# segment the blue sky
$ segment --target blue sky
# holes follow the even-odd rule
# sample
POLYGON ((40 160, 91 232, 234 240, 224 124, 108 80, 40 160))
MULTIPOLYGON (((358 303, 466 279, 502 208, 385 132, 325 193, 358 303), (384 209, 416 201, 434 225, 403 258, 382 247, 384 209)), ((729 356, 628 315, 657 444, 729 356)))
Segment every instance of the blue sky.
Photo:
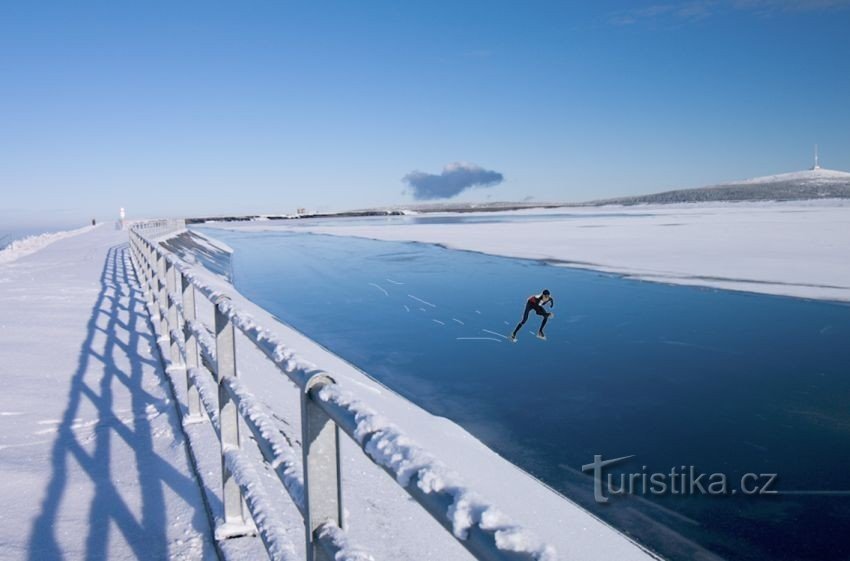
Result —
POLYGON ((4 2, 0 8, 0 222, 12 224, 71 224, 95 217, 111 220, 124 205, 130 217, 340 209, 414 201, 402 178, 415 171, 435 174, 452 162, 470 162, 505 176, 499 185, 464 191, 457 200, 580 200, 695 186, 809 167, 813 143, 820 143, 823 166, 850 171, 850 0, 701 0, 685 2, 256 2, 4 2))

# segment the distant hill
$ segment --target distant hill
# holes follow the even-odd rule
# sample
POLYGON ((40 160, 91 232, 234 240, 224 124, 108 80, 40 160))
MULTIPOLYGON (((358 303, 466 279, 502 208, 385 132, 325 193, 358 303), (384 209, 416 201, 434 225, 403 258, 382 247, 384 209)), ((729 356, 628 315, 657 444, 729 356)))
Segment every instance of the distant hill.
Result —
POLYGON ((502 201, 480 202, 467 202, 447 201, 445 202, 396 205, 366 209, 359 212, 366 212, 380 214, 394 211, 405 213, 426 213, 449 212, 461 213, 468 212, 486 212, 544 208, 555 208, 569 205, 568 203, 535 201, 502 201))
POLYGON ((581 206, 596 206, 612 204, 629 205, 652 203, 659 204, 708 202, 779 201, 804 200, 831 198, 850 198, 850 173, 816 167, 810 170, 769 176, 699 188, 674 190, 651 194, 592 201, 581 203, 524 201, 518 202, 501 201, 497 202, 446 202, 388 206, 339 212, 313 213, 294 215, 248 215, 186 218, 188 224, 215 221, 288 220, 292 219, 362 217, 444 212, 464 213, 469 212, 486 212, 544 208, 553 208, 581 206))
POLYGON ((780 201, 831 198, 850 198, 850 173, 819 168, 809 170, 782 174, 698 188, 675 190, 646 195, 625 197, 596 201, 590 203, 595 205, 608 204, 619 204, 628 205, 648 203, 682 203, 728 201, 780 201))

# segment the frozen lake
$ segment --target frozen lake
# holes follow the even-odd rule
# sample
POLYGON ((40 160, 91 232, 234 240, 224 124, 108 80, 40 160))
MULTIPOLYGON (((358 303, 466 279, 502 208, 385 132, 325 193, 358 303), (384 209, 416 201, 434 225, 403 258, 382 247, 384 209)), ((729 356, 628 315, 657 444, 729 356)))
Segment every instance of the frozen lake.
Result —
MULTIPOLYGON (((591 208, 582 208, 569 212, 554 210, 539 211, 539 209, 509 212, 429 213, 406 215, 374 216, 364 217, 331 217, 295 219, 280 221, 270 221, 271 225, 298 228, 361 226, 406 226, 429 225, 473 224, 548 222, 559 222, 565 220, 621 217, 634 218, 655 216, 652 212, 636 210, 627 213, 599 211, 591 208)), ((259 221, 252 224, 264 227, 265 222, 259 221)))
POLYGON ((597 273, 425 245, 296 233, 240 232, 201 229, 234 248, 233 271, 235 288, 280 318, 432 413, 452 419, 505 457, 654 550, 672 558, 783 559, 844 559, 850 549, 848 494, 850 475, 844 463, 850 455, 850 344, 850 305, 639 282, 597 273), (695 466, 703 473, 722 472, 735 482, 745 473, 776 473, 778 495, 754 497, 663 496, 613 497, 605 506, 593 502, 593 480, 579 470, 598 454, 610 458, 634 455, 611 472, 668 472, 676 466, 695 466), (556 316, 547 326, 548 342, 532 336, 540 321, 532 315, 515 345, 505 339, 521 314, 526 297, 545 288, 553 291, 556 316))

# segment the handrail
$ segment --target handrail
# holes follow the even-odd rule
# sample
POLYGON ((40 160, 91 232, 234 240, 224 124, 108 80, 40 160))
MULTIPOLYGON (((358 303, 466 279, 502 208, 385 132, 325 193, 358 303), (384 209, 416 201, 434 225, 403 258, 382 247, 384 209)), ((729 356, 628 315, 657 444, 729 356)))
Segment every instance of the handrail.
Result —
POLYGON ((263 458, 269 463, 305 520, 305 542, 308 561, 372 557, 350 546, 343 525, 338 431, 347 434, 371 461, 388 473, 410 496, 457 539, 476 559, 490 561, 554 561, 554 549, 547 545, 529 546, 535 542, 523 529, 511 523, 504 515, 461 484, 442 463, 404 437, 400 431, 336 384, 333 376, 305 360, 237 309, 226 295, 209 287, 181 260, 156 242, 155 238, 185 228, 185 221, 161 220, 134 224, 130 230, 130 244, 134 265, 145 286, 152 318, 162 339, 168 343, 171 365, 185 368, 189 421, 201 421, 206 413, 221 441, 224 523, 216 532, 217 540, 250 534, 250 514, 271 559, 292 560, 293 547, 267 519, 267 501, 256 482, 256 474, 241 451, 240 418, 251 432, 263 458), (300 389, 302 458, 274 427, 262 403, 239 381, 236 367, 235 332, 236 328, 300 389), (215 325, 213 330, 196 319, 196 292, 215 306, 215 325))

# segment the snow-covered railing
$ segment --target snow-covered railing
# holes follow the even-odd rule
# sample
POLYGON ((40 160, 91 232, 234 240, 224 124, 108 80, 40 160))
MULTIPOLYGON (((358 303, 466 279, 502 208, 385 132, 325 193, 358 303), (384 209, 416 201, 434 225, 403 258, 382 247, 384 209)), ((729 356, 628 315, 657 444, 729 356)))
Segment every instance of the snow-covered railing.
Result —
POLYGON ((135 231, 145 236, 146 238, 151 239, 184 229, 186 226, 185 219, 160 219, 156 220, 152 220, 137 222, 132 225, 131 230, 135 231))
POLYGON ((168 342, 171 365, 186 368, 188 422, 203 420, 205 412, 220 439, 224 519, 215 536, 220 540, 252 533, 245 511, 249 513, 272 560, 294 560, 294 549, 277 526, 267 521, 268 502, 255 471, 241 449, 240 419, 251 432, 262 456, 268 462, 305 520, 307 561, 364 560, 373 558, 349 545, 343 525, 339 430, 348 435, 371 461, 383 469, 420 505, 462 544, 476 559, 491 561, 550 561, 556 558, 552 548, 540 543, 456 479, 447 467, 410 441, 396 427, 337 385, 330 374, 301 359, 294 351, 234 307, 227 296, 207 286, 183 262, 152 239, 181 227, 173 221, 134 224, 129 234, 134 262, 146 289, 154 322, 158 323, 160 336, 168 342), (274 426, 264 406, 237 378, 235 332, 237 328, 299 388, 301 395, 301 458, 274 426), (215 318, 213 330, 198 320, 196 313, 196 292, 214 305, 215 318))

